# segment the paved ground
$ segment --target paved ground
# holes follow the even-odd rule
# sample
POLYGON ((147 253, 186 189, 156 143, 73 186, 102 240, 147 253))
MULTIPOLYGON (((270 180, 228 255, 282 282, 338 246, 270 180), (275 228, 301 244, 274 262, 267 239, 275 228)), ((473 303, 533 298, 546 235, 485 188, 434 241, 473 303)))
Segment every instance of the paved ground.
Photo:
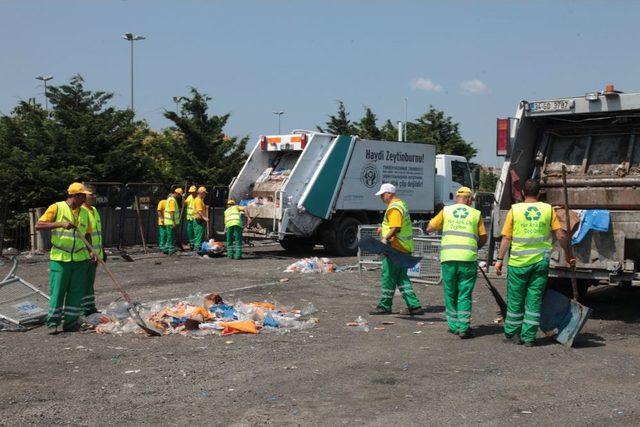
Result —
MULTIPOLYGON (((318 308, 321 322, 315 329, 281 335, 233 336, 231 345, 224 342, 230 338, 210 337, 195 339, 176 336, 157 338, 70 333, 49 337, 41 327, 26 333, 0 333, 0 424, 91 425, 99 424, 246 425, 266 424, 375 425, 451 425, 455 424, 530 425, 640 424, 640 407, 637 398, 640 387, 640 339, 638 333, 640 292, 603 288, 592 291, 588 303, 595 311, 575 349, 570 349, 551 343, 530 349, 503 343, 500 327, 492 323, 497 311, 489 292, 479 283, 474 294, 474 325, 479 337, 465 342, 446 332, 440 287, 417 285, 417 294, 429 309, 427 314, 416 319, 396 316, 369 318, 372 328, 384 320, 396 322, 381 331, 359 332, 344 325, 376 304, 378 272, 351 272, 322 275, 285 275, 282 271, 292 260, 281 252, 262 250, 251 259, 234 262, 223 259, 205 260, 183 257, 176 259, 153 257, 129 263, 113 259, 112 267, 138 301, 187 296, 196 292, 221 292, 226 299, 258 300, 271 299, 299 306, 311 300, 318 308), (287 283, 277 282, 283 276, 291 278, 287 283)), ((18 274, 46 290, 48 263, 22 264, 18 274)), ((106 305, 118 297, 104 274, 99 272, 97 291, 99 305, 106 305)), ((352 258, 335 259, 338 264, 352 264, 352 258)), ((504 282, 496 280, 496 285, 504 291, 504 282)), ((395 306, 401 308, 402 300, 397 296, 395 306)))

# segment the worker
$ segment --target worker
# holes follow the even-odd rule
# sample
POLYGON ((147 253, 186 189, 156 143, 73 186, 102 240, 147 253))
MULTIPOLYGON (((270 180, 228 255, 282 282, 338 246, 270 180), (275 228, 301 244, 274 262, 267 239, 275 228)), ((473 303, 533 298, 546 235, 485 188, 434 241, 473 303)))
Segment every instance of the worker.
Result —
POLYGON ((194 222, 195 219, 194 214, 194 204, 196 197, 196 185, 190 186, 188 191, 189 195, 185 198, 186 214, 186 229, 187 239, 189 243, 190 249, 192 252, 194 249, 194 237, 195 239, 194 222))
POLYGON ((475 286, 477 275, 477 258, 478 248, 482 247, 487 241, 487 235, 480 211, 470 207, 473 201, 472 192, 468 187, 460 187, 456 193, 456 204, 444 207, 429 223, 427 229, 429 233, 442 230, 442 237, 440 249, 441 273, 444 295, 446 315, 449 331, 463 339, 472 338, 472 334, 470 326, 472 307, 472 294, 475 286))
MULTIPOLYGON (((382 243, 387 244, 397 251, 410 254, 413 250, 412 225, 407 204, 396 196, 396 187, 389 183, 384 183, 376 194, 388 206, 384 215, 381 229, 379 229, 382 243)), ((406 268, 394 264, 387 256, 382 259, 382 271, 381 294, 379 303, 369 314, 374 315, 391 314, 392 302, 396 287, 400 290, 407 307, 401 314, 413 315, 422 314, 422 308, 420 302, 414 292, 406 268)))
POLYGON ((176 249, 175 243, 176 239, 176 235, 179 230, 181 212, 179 208, 178 199, 182 197, 183 193, 182 188, 175 188, 168 196, 166 200, 164 212, 165 238, 165 253, 170 256, 174 254, 176 249))
MULTIPOLYGON (((95 206, 96 201, 95 188, 92 186, 84 186, 88 192, 83 207, 88 211, 91 228, 91 244, 94 250, 102 260, 106 262, 106 257, 103 247, 103 243, 101 217, 95 206)), ((95 295, 94 288, 97 266, 97 262, 90 262, 88 266, 87 273, 86 285, 81 303, 81 310, 83 315, 87 316, 97 312, 95 301, 95 295)))
POLYGON ((75 182, 68 187, 66 200, 50 205, 37 222, 35 227, 37 231, 51 230, 50 273, 50 303, 46 324, 49 334, 58 334, 62 324, 62 331, 73 331, 78 330, 77 320, 81 312, 81 303, 85 287, 88 266, 92 257, 88 249, 78 235, 83 234, 91 242, 91 226, 88 211, 82 207, 88 193, 83 184, 75 182))
POLYGON ((243 229, 242 218, 242 213, 245 213, 245 208, 236 205, 234 199, 229 199, 227 202, 227 208, 224 213, 225 228, 226 234, 227 258, 241 259, 242 255, 242 233, 243 229))
POLYGON ((524 202, 513 204, 506 217, 502 232, 502 239, 495 267, 497 275, 502 275, 503 259, 510 248, 507 279, 507 312, 504 321, 504 331, 506 340, 529 347, 533 347, 539 326, 543 294, 548 280, 549 262, 552 247, 551 232, 555 235, 565 252, 565 258, 570 266, 575 264, 568 237, 550 204, 539 202, 540 188, 539 180, 528 179, 524 185, 524 202))
POLYGON ((164 224, 164 212, 166 204, 166 198, 159 201, 157 207, 158 229, 158 247, 162 253, 166 253, 166 239, 167 233, 166 228, 164 224))
POLYGON ((205 200, 207 192, 205 187, 202 186, 197 189, 197 195, 194 200, 194 205, 193 212, 194 218, 193 222, 194 240, 194 246, 196 251, 200 251, 203 242, 205 238, 206 232, 209 226, 209 221, 208 214, 205 203, 205 200))

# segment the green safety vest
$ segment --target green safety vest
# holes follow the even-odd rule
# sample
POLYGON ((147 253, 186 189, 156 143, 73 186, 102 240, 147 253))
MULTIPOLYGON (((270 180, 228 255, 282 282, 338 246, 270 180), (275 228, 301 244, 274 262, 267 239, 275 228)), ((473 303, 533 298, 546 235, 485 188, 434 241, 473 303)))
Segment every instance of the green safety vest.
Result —
POLYGON ((476 261, 478 249, 478 225, 481 218, 480 211, 461 203, 443 207, 443 224, 440 254, 441 262, 450 261, 476 261))
POLYGON ((172 196, 169 196, 166 201, 164 212, 164 225, 167 226, 180 225, 180 217, 181 213, 178 207, 178 204, 176 198, 172 196), (175 211, 172 215, 169 209, 171 199, 174 203, 175 211))
POLYGON ((387 218, 388 214, 391 209, 397 209, 402 215, 402 225, 400 231, 394 235, 401 247, 402 247, 409 253, 413 252, 414 246, 412 236, 413 238, 413 232, 412 225, 407 204, 401 200, 397 200, 389 204, 385 213, 381 229, 381 233, 382 237, 387 236, 390 229, 387 218))
POLYGON ((224 218, 225 228, 229 228, 233 226, 242 226, 241 213, 239 206, 235 205, 226 209, 224 213, 224 218))
POLYGON ((195 214, 194 210, 195 204, 195 199, 196 198, 191 195, 189 195, 186 199, 185 204, 186 202, 186 220, 194 220, 195 218, 195 214))
POLYGON ((51 261, 70 262, 84 261, 90 259, 90 254, 87 248, 78 235, 78 232, 85 236, 90 221, 87 209, 80 208, 77 222, 72 210, 65 201, 56 203, 57 211, 55 221, 57 222, 68 221, 77 227, 68 230, 61 228, 51 229, 51 241, 52 247, 50 253, 50 257, 51 261))
POLYGON ((92 230, 91 235, 91 243, 95 251, 104 259, 104 253, 102 239, 102 234, 101 217, 97 209, 92 205, 89 217, 90 222, 92 230))
POLYGON ((513 230, 509 261, 509 266, 520 267, 528 266, 549 258, 552 247, 551 238, 551 231, 552 209, 551 205, 541 202, 533 203, 518 203, 513 205, 511 209, 513 221, 513 230))

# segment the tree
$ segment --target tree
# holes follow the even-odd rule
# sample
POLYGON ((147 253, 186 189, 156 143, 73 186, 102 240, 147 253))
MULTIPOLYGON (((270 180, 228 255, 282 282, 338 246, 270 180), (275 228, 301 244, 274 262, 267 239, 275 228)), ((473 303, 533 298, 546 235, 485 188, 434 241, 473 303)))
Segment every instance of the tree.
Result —
POLYGON ((377 127, 376 120, 377 122, 377 117, 370 108, 365 106, 364 110, 364 114, 360 121, 356 123, 357 133, 362 139, 378 140, 382 140, 382 134, 381 130, 377 127))
POLYGON ((338 100, 338 110, 336 115, 330 115, 325 128, 319 126, 315 126, 320 132, 324 132, 336 135, 356 135, 358 131, 357 127, 348 118, 349 114, 346 110, 343 101, 338 100))
POLYGON ((173 160, 172 171, 173 176, 187 178, 197 182, 227 185, 238 172, 246 159, 245 149, 249 137, 240 138, 227 136, 223 130, 228 121, 230 114, 220 116, 208 114, 210 96, 200 93, 196 88, 191 88, 190 97, 182 105, 180 115, 170 110, 164 113, 165 117, 175 123, 175 131, 164 134, 172 141, 171 146, 167 147, 167 152, 173 160))
POLYGON ((407 125, 407 136, 409 141, 422 142, 430 143, 435 145, 437 154, 450 154, 463 156, 469 160, 477 155, 477 149, 474 148, 472 144, 465 141, 462 137, 459 130, 459 123, 453 121, 450 116, 446 116, 444 112, 436 109, 431 105, 428 111, 417 119, 415 123, 410 121, 407 125))
POLYGON ((479 183, 478 187, 479 191, 490 192, 494 192, 497 184, 499 180, 499 176, 491 171, 487 169, 481 168, 480 171, 479 183))

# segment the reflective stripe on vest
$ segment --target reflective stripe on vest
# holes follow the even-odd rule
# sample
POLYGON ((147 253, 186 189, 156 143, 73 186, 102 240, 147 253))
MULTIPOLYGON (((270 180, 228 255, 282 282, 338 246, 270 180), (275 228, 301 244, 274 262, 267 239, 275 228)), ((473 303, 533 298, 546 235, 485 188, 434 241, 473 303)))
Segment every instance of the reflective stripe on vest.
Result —
POLYGON ((191 195, 189 195, 185 201, 186 205, 186 218, 187 220, 191 220, 195 219, 194 211, 195 203, 195 199, 196 198, 191 195))
POLYGON ((58 228, 51 230, 51 241, 52 247, 50 253, 50 259, 54 261, 67 262, 78 261, 82 261, 90 259, 89 251, 77 234, 78 233, 86 234, 90 219, 87 209, 80 208, 77 221, 72 210, 66 202, 58 202, 55 222, 61 222, 66 221, 74 224, 77 228, 67 230, 62 228, 58 228))
POLYGON ((477 260, 478 225, 482 214, 478 210, 461 203, 443 207, 443 228, 440 252, 441 262, 450 261, 466 261, 468 262, 477 260))
POLYGON ((381 229, 382 236, 388 235, 390 229, 387 218, 390 210, 397 209, 402 215, 402 225, 400 230, 394 237, 403 249, 410 253, 413 252, 414 246, 412 236, 413 238, 413 230, 408 207, 404 201, 398 199, 389 204, 385 213, 381 229))
POLYGON ((173 196, 169 196, 166 201, 164 212, 164 225, 167 226, 180 225, 180 211, 178 208, 178 204, 176 200, 173 196), (175 210, 173 216, 169 210, 170 201, 173 200, 175 210))
POLYGON ((102 257, 104 257, 104 254, 102 240, 102 233, 101 218, 99 213, 97 209, 93 206, 86 209, 92 209, 89 212, 90 223, 92 228, 91 237, 92 238, 91 243, 96 252, 102 257))
POLYGON ((228 228, 234 226, 241 226, 242 224, 241 218, 241 214, 240 210, 238 206, 234 205, 226 209, 224 213, 224 219, 225 227, 228 228))
POLYGON ((520 267, 528 266, 549 258, 552 246, 550 237, 552 214, 552 209, 551 205, 541 202, 533 203, 518 203, 513 205, 511 209, 513 221, 513 231, 509 261, 509 266, 520 267))

